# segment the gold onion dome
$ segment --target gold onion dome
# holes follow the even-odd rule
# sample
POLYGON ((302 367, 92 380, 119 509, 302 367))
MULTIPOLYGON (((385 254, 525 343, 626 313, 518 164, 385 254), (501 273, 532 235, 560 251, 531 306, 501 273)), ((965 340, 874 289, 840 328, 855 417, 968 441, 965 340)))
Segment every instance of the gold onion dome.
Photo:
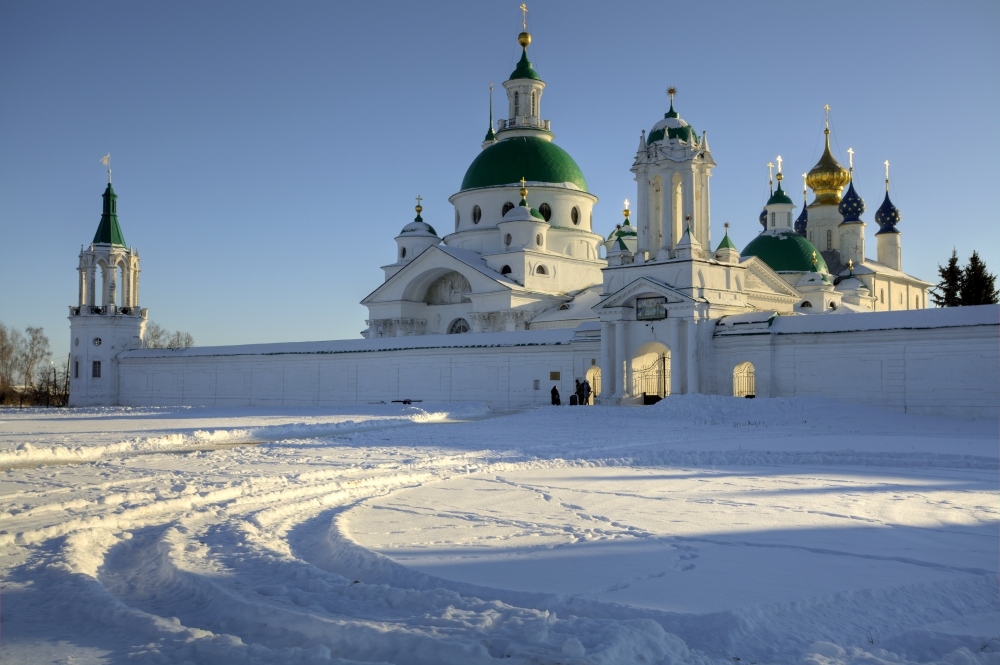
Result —
POLYGON ((814 191, 815 199, 811 205, 838 205, 841 200, 841 193, 843 189, 850 181, 850 174, 834 157, 830 148, 830 131, 828 127, 825 131, 825 149, 819 161, 807 174, 806 181, 808 187, 814 191))

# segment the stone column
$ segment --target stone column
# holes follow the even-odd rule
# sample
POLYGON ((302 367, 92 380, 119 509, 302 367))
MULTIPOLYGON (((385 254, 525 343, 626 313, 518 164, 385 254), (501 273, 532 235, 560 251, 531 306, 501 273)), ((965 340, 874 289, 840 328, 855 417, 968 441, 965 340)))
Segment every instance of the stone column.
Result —
POLYGON ((616 351, 613 366, 615 381, 615 397, 620 398, 628 394, 629 387, 625 384, 626 378, 624 371, 626 359, 626 321, 618 319, 615 323, 615 335, 616 351))
POLYGON ((91 265, 86 268, 87 282, 87 299, 85 304, 92 306, 96 304, 96 282, 95 269, 93 265, 91 265))
POLYGON ((86 285, 86 272, 82 268, 79 272, 79 306, 82 307, 85 305, 87 292, 86 285))
POLYGON ((679 331, 680 319, 676 318, 668 318, 668 345, 670 348, 670 395, 679 394, 681 390, 681 367, 680 336, 679 331))
POLYGON ((644 173, 637 174, 638 192, 636 207, 638 208, 637 223, 638 228, 637 247, 635 262, 641 264, 645 262, 645 252, 649 251, 650 240, 649 203, 649 183, 647 175, 644 173))
POLYGON ((687 394, 695 394, 699 392, 699 370, 697 340, 697 315, 695 312, 693 317, 687 321, 687 394))
POLYGON ((601 390, 600 397, 604 398, 612 396, 614 392, 614 377, 611 350, 611 342, 612 327, 609 321, 601 321, 600 325, 601 329, 601 349, 600 353, 601 381, 601 390))

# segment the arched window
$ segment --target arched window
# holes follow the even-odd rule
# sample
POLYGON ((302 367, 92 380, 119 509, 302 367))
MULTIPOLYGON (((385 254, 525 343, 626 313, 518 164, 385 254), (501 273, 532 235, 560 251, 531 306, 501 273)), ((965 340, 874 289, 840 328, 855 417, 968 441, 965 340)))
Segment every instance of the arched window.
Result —
POLYGON ((460 318, 453 321, 448 327, 447 334, 459 334, 468 333, 470 329, 468 322, 464 318, 460 318))
POLYGON ((538 265, 535 271, 536 275, 547 275, 547 270, 545 266, 543 265, 538 265))
POLYGON ((460 222, 460 214, 458 210, 456 208, 455 215, 455 225, 456 231, 458 230, 460 222))
POLYGON ((786 213, 786 226, 790 227, 792 222, 792 217, 791 212, 787 212, 789 213, 786 213))
POLYGON ((776 213, 772 212, 770 214, 770 224, 771 228, 775 228, 776 224, 776 213))
POLYGON ((509 233, 504 235, 504 242, 505 246, 509 247, 510 246, 512 242, 512 237, 509 233))
POLYGON ((101 378, 101 361, 95 360, 92 364, 92 378, 101 378))
POLYGON ((736 365, 733 371, 733 395, 737 397, 750 397, 755 396, 755 367, 749 362, 745 362, 736 365))
POLYGON ((881 304, 885 304, 885 297, 884 288, 880 290, 880 300, 881 304))
POLYGON ((552 213, 551 208, 548 203, 542 203, 539 207, 539 211, 545 220, 545 221, 549 221, 552 213))
POLYGON ((536 234, 536 245, 541 247, 543 243, 543 239, 542 234, 538 233, 540 234, 536 234))
POLYGON ((807 301, 803 301, 800 305, 801 308, 811 308, 812 306, 811 302, 807 301))
POLYGON ((511 202, 507 202, 503 205, 502 212, 502 216, 505 216, 509 211, 515 207, 513 203, 511 202))
POLYGON ((511 266, 507 265, 503 265, 500 271, 500 274, 504 276, 510 275, 512 272, 511 266))
POLYGON ((400 257, 401 259, 406 257, 407 252, 405 247, 402 247, 400 251, 400 257))
POLYGON ((75 359, 74 362, 74 379, 79 379, 79 359, 75 359))
POLYGON ((580 221, 580 212, 578 207, 574 206, 571 211, 571 220, 574 225, 579 225, 580 221))
POLYGON ((832 302, 831 302, 829 306, 829 309, 832 310, 836 310, 837 308, 836 304, 832 302))
POLYGON ((477 205, 475 205, 472 211, 472 219, 474 224, 478 224, 481 220, 481 208, 477 205))
POLYGON ((832 250, 832 230, 828 229, 826 233, 826 250, 828 251, 832 250))
POLYGON ((513 114, 515 118, 520 115, 519 110, 519 92, 515 90, 514 95, 514 112, 513 114))
POLYGON ((531 116, 537 116, 538 112, 537 111, 537 94, 534 90, 531 94, 531 116))

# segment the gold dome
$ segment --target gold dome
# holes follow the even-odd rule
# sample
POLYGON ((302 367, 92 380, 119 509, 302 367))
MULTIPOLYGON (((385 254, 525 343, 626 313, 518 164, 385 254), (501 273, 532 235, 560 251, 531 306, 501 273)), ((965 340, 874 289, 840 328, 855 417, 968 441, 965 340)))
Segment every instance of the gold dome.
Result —
POLYGON ((814 191, 815 199, 810 206, 823 205, 836 205, 840 203, 842 190, 850 180, 850 174, 833 156, 830 147, 830 131, 827 127, 825 131, 825 150, 818 163, 808 172, 806 180, 807 186, 814 191))
POLYGON ((518 35, 518 43, 523 47, 521 48, 526 48, 531 42, 531 36, 528 32, 524 31, 518 35))

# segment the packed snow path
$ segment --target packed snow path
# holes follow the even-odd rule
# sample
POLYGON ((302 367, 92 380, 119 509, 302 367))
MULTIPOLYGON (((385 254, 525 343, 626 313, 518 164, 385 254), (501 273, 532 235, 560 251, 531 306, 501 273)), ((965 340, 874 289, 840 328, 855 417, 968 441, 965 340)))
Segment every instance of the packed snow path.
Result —
POLYGON ((350 409, 112 409, 0 411, 0 551, 3 575, 0 660, 6 662, 487 663, 999 663, 1000 659, 998 432, 994 422, 903 415, 812 400, 754 400, 679 396, 648 408, 549 408, 501 414, 473 405, 368 406, 350 409))

